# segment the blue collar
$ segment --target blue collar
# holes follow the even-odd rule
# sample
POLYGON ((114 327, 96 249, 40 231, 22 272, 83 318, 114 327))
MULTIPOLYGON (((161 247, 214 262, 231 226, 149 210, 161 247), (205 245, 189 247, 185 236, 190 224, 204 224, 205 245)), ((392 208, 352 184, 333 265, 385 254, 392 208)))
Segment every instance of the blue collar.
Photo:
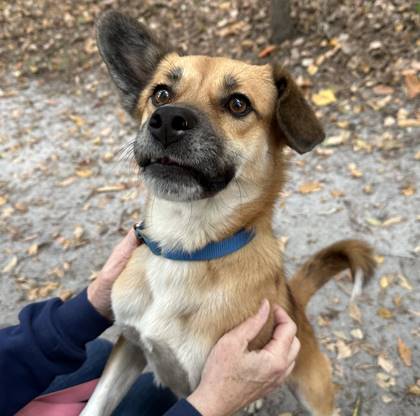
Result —
POLYGON ((143 232, 144 228, 143 222, 134 226, 135 233, 137 238, 145 243, 153 254, 172 260, 185 261, 206 261, 226 256, 237 251, 249 243, 254 238, 255 232, 244 229, 240 230, 235 234, 221 241, 215 242, 211 242, 202 248, 191 252, 180 250, 162 250, 159 243, 146 237, 143 232))

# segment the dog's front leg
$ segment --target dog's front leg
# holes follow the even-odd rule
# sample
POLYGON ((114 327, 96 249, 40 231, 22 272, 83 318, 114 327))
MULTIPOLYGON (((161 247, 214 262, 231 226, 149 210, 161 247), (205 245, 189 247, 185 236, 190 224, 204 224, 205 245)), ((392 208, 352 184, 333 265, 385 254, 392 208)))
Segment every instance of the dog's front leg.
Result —
POLYGON ((85 416, 109 416, 119 403, 146 365, 146 361, 143 353, 140 347, 129 342, 121 335, 112 351, 100 380, 95 390, 88 403, 80 415, 85 416))

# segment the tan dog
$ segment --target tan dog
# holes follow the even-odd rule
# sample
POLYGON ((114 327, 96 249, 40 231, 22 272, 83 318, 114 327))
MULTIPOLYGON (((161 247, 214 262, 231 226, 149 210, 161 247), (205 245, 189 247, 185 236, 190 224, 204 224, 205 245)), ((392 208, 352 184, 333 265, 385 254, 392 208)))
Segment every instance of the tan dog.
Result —
MULTIPOLYGON (((373 276, 374 264, 371 248, 361 241, 341 241, 321 251, 307 261, 290 281, 286 282, 279 250, 271 225, 275 201, 284 183, 284 147, 288 145, 300 153, 307 152, 324 139, 323 131, 313 112, 289 74, 282 68, 270 65, 256 66, 233 60, 200 56, 180 56, 162 47, 142 24, 114 12, 108 12, 101 17, 97 27, 99 49, 122 99, 124 108, 139 122, 139 131, 134 147, 134 154, 149 192, 144 219, 144 234, 165 250, 177 249, 192 252, 211 242, 220 241, 243 229, 252 230, 254 237, 246 246, 227 256, 208 261, 177 261, 153 254, 145 244, 137 249, 113 288, 112 301, 116 323, 124 329, 96 390, 83 413, 90 416, 109 415, 148 362, 157 380, 181 396, 188 395, 198 385, 202 368, 211 348, 222 335, 256 312, 264 298, 285 308, 296 323, 301 347, 294 371, 288 380, 289 385, 312 415, 332 415, 334 408, 334 391, 329 360, 320 351, 311 326, 304 313, 304 307, 315 292, 332 277, 348 267, 358 283, 373 276)), ((259 348, 266 344, 272 333, 273 317, 251 344, 251 348, 259 348)))

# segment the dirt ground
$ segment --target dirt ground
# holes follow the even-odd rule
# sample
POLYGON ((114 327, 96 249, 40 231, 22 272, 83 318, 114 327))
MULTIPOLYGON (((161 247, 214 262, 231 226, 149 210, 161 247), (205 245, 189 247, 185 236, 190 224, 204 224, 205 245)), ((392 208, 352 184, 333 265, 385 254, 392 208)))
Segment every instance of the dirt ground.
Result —
MULTIPOLYGON (((132 1, 79 1, 76 5, 64 0, 60 14, 52 1, 16 1, 1 5, 0 57, 0 326, 16 323, 19 309, 30 302, 58 295, 66 299, 87 285, 125 231, 140 218, 145 194, 127 145, 135 137, 135 126, 118 106, 116 95, 98 59, 93 40, 93 21, 98 12, 113 5, 143 18, 164 37, 175 39, 177 49, 238 57, 257 63, 281 61, 292 71, 325 125, 328 140, 308 155, 300 156, 290 153, 289 183, 280 197, 273 225, 284 250, 286 268, 290 275, 307 256, 330 243, 343 238, 364 238, 376 248, 378 265, 376 276, 354 307, 349 307, 350 282, 343 276, 328 284, 311 301, 308 312, 323 348, 332 361, 337 389, 337 404, 339 415, 387 415, 410 416, 420 413, 420 377, 419 350, 420 210, 419 185, 420 169, 418 51, 419 6, 416 2, 391 1, 324 1, 292 2, 297 35, 279 46, 270 45, 267 2, 253 0, 240 2, 144 1, 135 10, 132 1)), ((264 400, 256 413, 263 416, 303 415, 292 395, 284 388, 264 400)))

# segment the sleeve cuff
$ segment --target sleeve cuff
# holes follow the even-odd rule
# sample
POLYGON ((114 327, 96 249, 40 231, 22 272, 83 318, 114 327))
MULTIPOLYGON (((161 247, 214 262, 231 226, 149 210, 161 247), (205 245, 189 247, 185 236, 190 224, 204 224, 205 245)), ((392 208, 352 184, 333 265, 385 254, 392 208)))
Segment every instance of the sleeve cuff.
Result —
POLYGON ((196 410, 187 400, 183 399, 181 399, 169 410, 163 415, 166 416, 202 416, 201 413, 196 410))
POLYGON ((84 289, 79 295, 63 303, 57 310, 56 318, 57 326, 66 336, 72 343, 82 347, 88 342, 98 337, 105 330, 113 324, 98 312, 96 310, 88 300, 87 295, 87 289, 84 289))

